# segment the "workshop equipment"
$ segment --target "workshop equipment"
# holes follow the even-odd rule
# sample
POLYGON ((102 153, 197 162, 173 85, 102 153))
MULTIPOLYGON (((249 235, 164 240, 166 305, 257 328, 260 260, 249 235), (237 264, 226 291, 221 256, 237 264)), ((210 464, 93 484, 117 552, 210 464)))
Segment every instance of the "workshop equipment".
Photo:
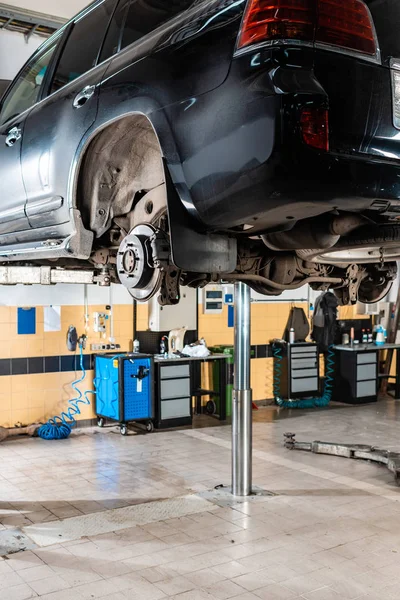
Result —
POLYGON ((393 473, 397 485, 400 485, 400 453, 388 451, 377 447, 359 444, 344 444, 316 441, 309 443, 296 441, 294 433, 284 433, 284 444, 287 449, 311 452, 315 454, 319 454, 335 456, 352 459, 366 460, 372 462, 384 465, 393 473))
POLYGON ((354 345, 341 345, 335 347, 336 361, 336 369, 333 393, 333 400, 339 402, 353 405, 377 402, 378 398, 378 347, 373 344, 356 344, 354 345))
POLYGON ((187 331, 186 327, 178 329, 172 330, 169 335, 169 352, 171 353, 178 352, 182 352, 184 348, 185 344, 185 335, 187 331))
POLYGON ((320 408, 328 406, 332 398, 333 385, 335 368, 335 356, 333 346, 329 347, 326 357, 324 390, 322 396, 309 397, 314 393, 319 394, 319 353, 317 345, 308 343, 298 344, 288 344, 282 340, 275 340, 272 346, 274 361, 274 395, 276 403, 281 407, 288 408, 320 408))
MULTIPOLYGON (((86 346, 86 336, 82 335, 78 340, 80 352, 80 369, 82 373, 81 377, 73 382, 71 386, 78 396, 68 401, 68 409, 59 415, 52 418, 45 424, 40 427, 38 431, 38 437, 47 440, 54 440, 65 439, 69 437, 73 428, 76 424, 76 416, 81 415, 81 405, 90 405, 89 394, 95 394, 96 392, 92 390, 88 390, 83 393, 78 386, 86 379, 86 372, 84 366, 83 355, 83 351, 86 346)), ((68 331, 67 340, 67 344, 70 350, 69 343, 72 341, 75 345, 76 329, 71 326, 68 331)))
POLYGON ((27 435, 31 437, 36 436, 41 426, 40 424, 35 424, 25 427, 20 427, 8 428, 0 427, 0 442, 11 437, 23 435, 27 435))
POLYGON ((190 359, 166 359, 156 360, 156 393, 157 397, 156 408, 156 426, 158 429, 182 426, 192 425, 192 371, 191 366, 192 362, 190 359))
MULTIPOLYGON (((226 357, 226 391, 225 395, 226 409, 226 416, 230 417, 232 414, 232 401, 234 377, 234 363, 235 355, 233 346, 215 346, 210 349, 213 354, 224 354, 226 357)), ((214 399, 209 400, 206 406, 206 413, 211 414, 220 413, 220 406, 222 398, 217 397, 214 399)), ((214 388, 219 388, 219 365, 215 362, 212 367, 212 379, 214 388)))
POLYGON ((95 361, 96 411, 98 427, 102 427, 106 424, 106 420, 117 421, 120 426, 120 431, 123 436, 128 434, 127 424, 132 422, 145 424, 147 432, 152 432, 154 428, 153 424, 154 410, 154 372, 153 359, 150 355, 140 354, 120 354, 118 355, 96 355, 95 361))

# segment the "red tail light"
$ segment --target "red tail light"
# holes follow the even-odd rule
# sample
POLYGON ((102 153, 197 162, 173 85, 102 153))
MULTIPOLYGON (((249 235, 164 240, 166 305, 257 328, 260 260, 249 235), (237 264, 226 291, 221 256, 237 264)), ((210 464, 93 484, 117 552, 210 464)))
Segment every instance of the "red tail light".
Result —
POLYGON ((293 40, 324 44, 361 53, 375 57, 378 51, 373 22, 368 8, 362 0, 249 0, 245 13, 238 42, 238 49, 260 42, 279 40, 293 40))
POLYGON ((310 146, 320 150, 329 151, 329 127, 328 110, 323 108, 309 108, 303 110, 300 120, 300 126, 304 142, 310 146))
POLYGON ((377 48, 373 24, 367 6, 361 0, 319 0, 318 5, 318 24, 316 34, 316 41, 356 51, 374 56, 377 52, 377 48))
POLYGON ((290 39, 305 40, 313 40, 315 27, 315 11, 313 7, 314 0, 251 0, 246 11, 239 41, 239 48, 261 41, 268 40, 290 39))

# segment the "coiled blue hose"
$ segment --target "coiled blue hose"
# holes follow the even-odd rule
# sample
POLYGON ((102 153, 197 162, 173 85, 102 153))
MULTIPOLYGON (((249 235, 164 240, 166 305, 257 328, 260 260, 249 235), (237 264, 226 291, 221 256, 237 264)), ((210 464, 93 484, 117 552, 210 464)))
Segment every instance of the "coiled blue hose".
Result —
POLYGON ((83 394, 78 386, 83 382, 86 376, 86 372, 84 368, 83 357, 83 345, 80 343, 80 368, 82 372, 82 376, 72 383, 72 387, 76 393, 77 397, 69 401, 69 406, 68 410, 52 418, 38 430, 38 436, 46 440, 56 440, 65 439, 69 437, 72 431, 72 428, 76 425, 76 421, 75 417, 81 414, 80 405, 90 405, 91 401, 88 397, 89 394, 96 394, 96 391, 87 391, 83 394))
POLYGON ((296 400, 283 400, 280 395, 281 391, 282 365, 282 350, 280 346, 274 344, 273 349, 273 355, 275 359, 274 372, 274 383, 273 388, 275 400, 278 406, 285 408, 295 408, 302 409, 327 407, 332 399, 335 367, 335 354, 333 345, 329 346, 327 354, 324 391, 322 397, 311 398, 307 398, 296 400))

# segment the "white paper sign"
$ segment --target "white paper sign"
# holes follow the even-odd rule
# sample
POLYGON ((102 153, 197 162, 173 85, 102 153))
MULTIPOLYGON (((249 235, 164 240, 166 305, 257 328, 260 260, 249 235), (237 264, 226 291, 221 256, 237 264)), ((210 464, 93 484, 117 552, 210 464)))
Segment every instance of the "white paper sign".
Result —
POLYGON ((61 306, 45 306, 44 309, 44 332, 56 332, 61 331, 61 306))

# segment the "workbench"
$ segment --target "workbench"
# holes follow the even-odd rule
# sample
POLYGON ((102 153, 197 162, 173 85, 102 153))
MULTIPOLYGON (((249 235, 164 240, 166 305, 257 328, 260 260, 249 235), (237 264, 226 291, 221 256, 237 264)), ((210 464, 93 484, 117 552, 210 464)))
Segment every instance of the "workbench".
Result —
POLYGON ((192 398, 196 397, 196 413, 201 407, 201 401, 204 396, 219 397, 220 414, 218 416, 221 421, 226 421, 226 395, 227 373, 227 356, 222 354, 215 354, 205 358, 165 358, 156 356, 154 360, 155 368, 155 426, 159 429, 191 425, 193 418, 192 398), (219 380, 218 389, 209 390, 201 387, 201 365, 205 363, 217 363, 219 370, 219 380))
POLYGON ((372 402, 376 402, 378 397, 379 383, 383 376, 379 374, 379 353, 386 350, 396 350, 396 376, 389 375, 388 379, 395 379, 395 392, 394 396, 396 400, 400 400, 400 344, 390 344, 378 345, 371 343, 369 344, 339 345, 335 347, 337 357, 336 362, 336 373, 333 399, 336 401, 353 404, 372 402))

